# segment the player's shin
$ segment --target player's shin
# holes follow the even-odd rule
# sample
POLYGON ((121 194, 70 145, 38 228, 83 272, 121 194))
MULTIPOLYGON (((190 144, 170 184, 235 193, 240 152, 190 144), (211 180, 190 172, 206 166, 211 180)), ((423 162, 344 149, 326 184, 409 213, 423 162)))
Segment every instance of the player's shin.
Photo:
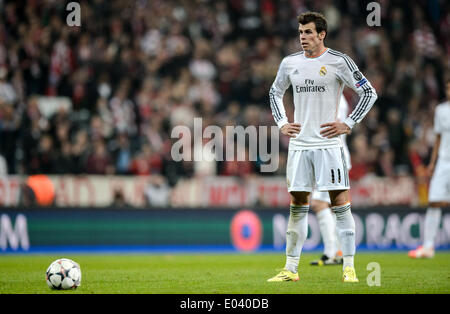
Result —
POLYGON ((434 249, 436 236, 439 229, 439 228, 442 212, 440 208, 430 207, 427 210, 425 217, 424 240, 424 248, 429 249, 434 249))
POLYGON ((324 254, 330 258, 334 258, 336 254, 337 250, 337 244, 335 240, 335 220, 332 213, 330 208, 326 208, 317 213, 317 217, 321 234, 323 239, 324 247, 324 254))
POLYGON ((288 225, 286 235, 286 263, 285 268, 293 273, 297 273, 299 261, 303 245, 307 237, 308 227, 308 215, 309 205, 298 205, 290 204, 290 213, 288 225))
POLYGON ((332 209, 336 215, 336 227, 343 255, 343 268, 348 267, 346 266, 354 267, 354 261, 353 261, 356 249, 355 246, 355 224, 354 219, 351 213, 351 206, 349 202, 348 204, 341 206, 336 206, 332 208, 332 209))

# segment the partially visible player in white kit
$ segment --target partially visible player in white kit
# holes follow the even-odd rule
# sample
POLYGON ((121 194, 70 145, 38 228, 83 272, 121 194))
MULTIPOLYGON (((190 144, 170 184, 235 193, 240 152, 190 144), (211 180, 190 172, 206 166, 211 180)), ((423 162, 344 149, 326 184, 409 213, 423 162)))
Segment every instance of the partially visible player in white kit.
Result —
MULTIPOLYGON (((312 261, 310 264, 314 266, 333 265, 338 265, 342 264, 342 257, 337 253, 340 253, 338 240, 336 232, 336 222, 331 209, 331 203, 328 191, 319 191, 316 189, 312 192, 310 206, 315 213, 318 220, 319 228, 324 246, 323 253, 320 259, 312 261)), ((343 94, 341 96, 338 109, 337 121, 344 121, 349 112, 349 105, 343 94)), ((343 134, 341 137, 343 145, 345 161, 350 172, 351 167, 351 160, 349 150, 346 143, 347 134, 343 134)))
POLYGON ((440 226, 442 211, 440 208, 450 206, 450 77, 446 81, 446 95, 447 101, 440 104, 436 107, 434 119, 434 130, 436 137, 429 166, 427 168, 429 176, 432 176, 429 188, 429 194, 428 199, 429 205, 425 215, 424 238, 423 246, 420 246, 416 249, 409 252, 410 258, 430 258, 434 257, 435 251, 434 249, 436 236, 440 226))
POLYGON ((343 282, 358 282, 354 266, 355 244, 355 224, 351 211, 349 188, 348 167, 345 160, 341 135, 350 133, 353 126, 361 121, 373 105, 377 97, 374 89, 355 64, 347 55, 325 47, 324 40, 327 34, 327 22, 321 13, 309 12, 299 15, 299 38, 303 50, 286 57, 282 60, 277 75, 269 93, 272 113, 281 133, 291 137, 289 147, 286 173, 288 190, 291 196, 290 213, 286 235, 286 264, 281 272, 267 281, 271 282, 292 281, 299 281, 298 266, 303 245, 307 237, 308 225, 309 197, 313 189, 329 192, 332 209, 336 215, 336 224, 343 255, 343 282), (338 104, 345 84, 361 96, 355 108, 343 122, 337 121, 338 104), (289 124, 283 104, 284 93, 291 84, 293 89, 294 111, 294 122, 289 124))

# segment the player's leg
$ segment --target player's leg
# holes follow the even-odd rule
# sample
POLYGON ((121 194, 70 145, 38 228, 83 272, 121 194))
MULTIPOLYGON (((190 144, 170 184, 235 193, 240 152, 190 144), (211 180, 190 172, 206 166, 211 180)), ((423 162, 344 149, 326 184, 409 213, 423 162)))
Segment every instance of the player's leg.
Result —
POLYGON ((424 228, 423 246, 419 246, 417 249, 409 251, 408 255, 412 258, 433 258, 435 253, 434 249, 435 245, 435 241, 440 224, 442 212, 440 208, 448 206, 448 204, 441 202, 430 202, 425 215, 424 228))
POLYGON ((346 282, 358 282, 354 269, 355 241, 355 223, 351 211, 348 170, 345 159, 343 148, 330 148, 326 149, 317 150, 314 163, 316 176, 317 188, 320 191, 329 191, 331 204, 331 208, 336 215, 336 227, 343 255, 343 264, 344 273, 343 280, 346 282))
POLYGON ((274 277, 267 280, 270 282, 293 281, 299 280, 298 271, 298 266, 303 245, 307 237, 308 227, 308 216, 309 206, 308 202, 309 192, 290 192, 291 198, 290 211, 286 235, 286 261, 284 269, 274 277))
POLYGON ((441 208, 447 206, 448 204, 441 202, 431 202, 428 208, 425 216, 424 245, 423 245, 425 249, 433 250, 434 252, 435 242, 436 236, 440 225, 442 213, 441 208))
POLYGON ((298 272, 298 266, 302 249, 307 236, 308 228, 309 195, 312 190, 313 182, 309 153, 306 151, 289 151, 286 170, 288 190, 290 194, 291 198, 289 218, 286 235, 286 261, 284 270, 274 277, 269 279, 268 282, 291 281, 296 281, 299 279, 298 272))
POLYGON ((330 196, 332 209, 336 215, 336 227, 343 254, 343 282, 358 282, 354 267, 354 256, 356 251, 355 238, 355 223, 351 211, 351 207, 349 194, 349 190, 335 190, 330 192, 330 196))
POLYGON ((311 196, 311 208, 315 213, 318 220, 319 227, 324 245, 324 249, 322 257, 320 259, 312 261, 310 264, 315 266, 330 265, 336 265, 341 264, 342 260, 337 254, 338 249, 336 235, 336 221, 330 207, 330 200, 328 192, 322 192, 315 190, 311 196))
POLYGON ((297 274, 299 261, 304 242, 306 241, 308 230, 308 216, 309 206, 308 202, 309 192, 290 192, 291 198, 290 212, 286 236, 286 262, 285 269, 297 274))
POLYGON ((450 186, 450 178, 448 174, 450 171, 450 163, 444 163, 438 160, 434 173, 430 182, 429 193, 429 205, 426 211, 424 229, 423 246, 419 246, 416 250, 409 251, 408 255, 412 258, 430 258, 434 257, 435 252, 434 250, 436 237, 440 226, 442 211, 441 213, 441 208, 450 205, 450 192, 448 189, 450 186))

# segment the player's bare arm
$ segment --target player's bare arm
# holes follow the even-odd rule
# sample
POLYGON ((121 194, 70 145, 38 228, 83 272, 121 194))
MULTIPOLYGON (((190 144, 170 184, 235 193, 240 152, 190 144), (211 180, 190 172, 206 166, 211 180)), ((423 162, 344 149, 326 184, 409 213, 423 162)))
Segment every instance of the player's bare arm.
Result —
POLYGON ((290 137, 295 138, 297 135, 301 130, 301 125, 298 123, 288 123, 283 126, 282 126, 280 130, 282 134, 286 135, 290 137))
POLYGON ((321 125, 320 127, 323 128, 320 133, 323 137, 330 138, 331 138, 342 135, 343 134, 350 134, 351 132, 351 128, 346 124, 342 122, 329 122, 331 123, 326 123, 321 125))

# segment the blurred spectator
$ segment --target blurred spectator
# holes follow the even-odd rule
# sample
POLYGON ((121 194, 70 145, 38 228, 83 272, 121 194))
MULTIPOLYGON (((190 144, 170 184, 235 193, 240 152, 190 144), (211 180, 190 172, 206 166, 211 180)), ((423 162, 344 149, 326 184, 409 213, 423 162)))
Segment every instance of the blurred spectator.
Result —
POLYGON ((88 156, 89 149, 89 145, 88 134, 86 130, 81 129, 75 134, 75 138, 74 143, 72 146, 72 154, 74 162, 76 166, 75 174, 86 173, 85 163, 88 156))
POLYGON ((72 152, 72 146, 69 141, 65 141, 61 143, 61 149, 56 155, 51 173, 56 174, 73 174, 77 172, 77 165, 73 157, 72 152))
POLYGON ((387 114, 387 125, 386 136, 389 142, 389 148, 393 150, 393 152, 389 154, 392 155, 394 165, 401 165, 407 162, 406 158, 407 151, 408 139, 402 120, 403 122, 400 111, 395 109, 390 109, 387 114))
POLYGON ((114 147, 111 150, 113 154, 115 162, 116 174, 123 175, 130 174, 132 158, 133 153, 132 152, 131 147, 128 136, 123 133, 119 133, 116 139, 113 143, 114 147))
POLYGON ((254 171, 254 167, 253 163, 249 160, 249 152, 247 148, 239 149, 236 146, 236 150, 235 154, 236 158, 233 160, 225 160, 223 166, 222 172, 219 174, 226 176, 232 176, 245 177, 251 175, 254 171))
POLYGON ((19 140, 21 132, 21 121, 20 116, 12 104, 0 103, 0 152, 5 158, 7 162, 7 166, 10 171, 14 174, 16 167, 16 157, 17 143, 19 140))
POLYGON ((151 207, 164 207, 169 204, 170 190, 168 185, 166 181, 162 176, 157 175, 150 178, 148 183, 144 191, 144 194, 146 198, 146 204, 151 207))
POLYGON ((127 207, 131 206, 126 202, 125 197, 123 191, 119 189, 117 189, 116 191, 115 189, 113 196, 113 200, 111 204, 111 207, 120 208, 127 207))
POLYGON ((36 201, 36 197, 34 192, 32 188, 30 187, 25 183, 24 183, 20 185, 20 190, 19 203, 20 205, 26 207, 26 208, 38 205, 36 201))
POLYGON ((56 161, 53 140, 51 136, 45 133, 40 139, 38 149, 36 153, 32 158, 31 163, 31 173, 37 174, 41 173, 46 174, 51 174, 56 161))
POLYGON ((108 152, 105 144, 103 140, 96 140, 93 145, 93 150, 89 156, 87 157, 85 165, 86 173, 90 174, 103 175, 109 175, 114 174, 114 166, 108 152))
POLYGON ((378 176, 392 177, 395 175, 394 162, 394 156, 395 156, 393 151, 389 149, 389 150, 384 151, 380 151, 378 156, 377 158, 376 167, 375 171, 378 176))
POLYGON ((134 104, 128 97, 129 83, 126 81, 124 81, 110 101, 109 106, 111 110, 113 118, 113 123, 116 132, 126 132, 130 136, 135 136, 137 132, 136 117, 135 108, 134 104))
POLYGON ((16 92, 11 84, 6 81, 7 76, 8 72, 5 66, 0 66, 0 105, 13 105, 16 101, 17 100, 17 96, 16 92))
POLYGON ((353 137, 351 144, 352 149, 351 154, 351 161, 352 167, 349 173, 350 180, 359 180, 367 174, 372 172, 372 167, 369 155, 369 151, 367 139, 362 133, 358 135, 353 137))
POLYGON ((142 148, 136 155, 133 159, 130 166, 131 173, 135 175, 143 175, 160 174, 162 171, 163 162, 161 156, 152 149, 148 143, 142 144, 142 148))

